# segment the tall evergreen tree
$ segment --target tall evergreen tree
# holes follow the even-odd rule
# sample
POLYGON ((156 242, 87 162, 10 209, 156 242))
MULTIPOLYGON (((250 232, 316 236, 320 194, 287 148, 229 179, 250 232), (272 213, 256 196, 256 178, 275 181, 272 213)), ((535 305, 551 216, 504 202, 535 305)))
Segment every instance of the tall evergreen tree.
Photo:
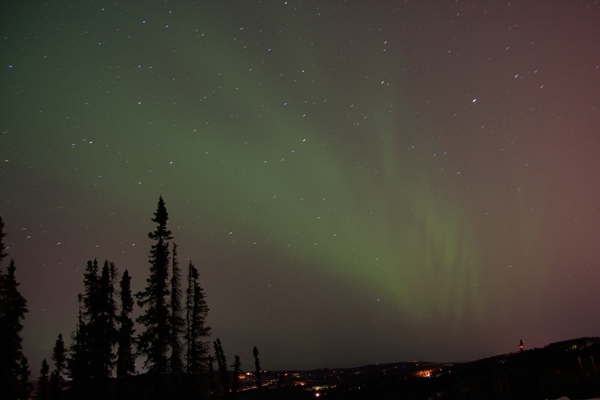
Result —
POLYGON ((52 359, 55 363, 55 371, 57 371, 59 377, 62 379, 65 368, 66 362, 66 350, 62 334, 59 334, 55 343, 52 353, 52 359))
POLYGON ((80 296, 80 312, 77 329, 73 336, 72 354, 69 360, 69 375, 73 381, 71 389, 74 396, 101 398, 108 396, 108 381, 112 374, 115 360, 113 349, 117 339, 116 320, 116 303, 114 293, 114 284, 117 272, 114 264, 105 261, 101 272, 97 260, 87 262, 84 277, 84 294, 80 296))
POLYGON ((70 350, 70 356, 67 361, 68 375, 71 380, 70 389, 71 398, 85 399, 91 396, 89 394, 91 387, 90 380, 91 376, 89 365, 90 358, 89 339, 85 336, 88 331, 83 318, 83 296, 80 292, 78 296, 79 311, 78 309, 78 321, 76 330, 72 336, 72 344, 70 350))
POLYGON ((239 374, 241 371, 241 363, 239 355, 235 355, 234 358, 235 360, 232 366, 234 368, 233 372, 232 383, 231 389, 233 394, 236 394, 238 390, 239 374))
MULTIPOLYGON (((19 284, 16 280, 15 273, 16 268, 13 260, 11 260, 6 272, 0 271, 0 393, 4 393, 7 399, 17 398, 19 389, 19 383, 18 379, 20 371, 21 362, 23 357, 22 348, 22 339, 20 334, 23 327, 22 321, 28 311, 26 299, 20 294, 18 288, 19 284)), ((4 259, 4 246, 0 242, 2 257, 4 259)), ((0 239, 5 234, 2 232, 0 239)))
POLYGON ((147 286, 143 291, 136 294, 138 304, 143 310, 143 314, 138 317, 137 322, 143 326, 144 330, 138 337, 138 352, 146 357, 145 364, 151 374, 167 375, 168 371, 168 352, 170 347, 171 331, 170 325, 168 297, 169 293, 168 277, 169 261, 170 254, 168 241, 172 239, 171 233, 167 228, 168 214, 162 197, 160 196, 157 209, 152 220, 158 225, 154 231, 149 233, 149 238, 156 242, 151 248, 149 260, 150 266, 150 276, 147 280, 147 286))
POLYGON ((19 392, 19 379, 21 364, 23 357, 21 331, 23 327, 22 321, 28 311, 26 299, 20 294, 18 288, 19 284, 16 279, 15 274, 16 268, 13 259, 5 272, 2 263, 7 254, 3 239, 6 235, 2 218, 0 216, 0 392, 8 399, 18 398, 19 392))
POLYGON ((120 282, 120 292, 121 308, 118 320, 119 328, 118 332, 117 367, 117 378, 123 379, 135 372, 135 356, 133 346, 134 324, 130 316, 133 309, 133 298, 131 293, 130 284, 131 279, 127 270, 125 270, 120 282))
POLYGON ((192 354, 192 349, 194 345, 195 333, 192 325, 193 311, 193 295, 194 291, 193 284, 194 281, 193 274, 198 275, 197 271, 191 261, 188 264, 187 287, 186 292, 186 332, 185 336, 186 346, 186 371, 188 375, 195 375, 197 372, 195 363, 196 359, 192 354))
POLYGON ((188 267, 186 297, 186 330, 185 334, 186 352, 185 358, 188 387, 188 394, 193 398, 206 396, 211 390, 215 389, 212 384, 214 383, 213 377, 212 364, 209 353, 210 347, 210 343, 206 340, 210 335, 210 329, 206 324, 206 320, 208 313, 208 308, 203 290, 199 283, 199 272, 190 260, 188 267))
POLYGON ((82 390, 81 396, 95 390, 92 383, 96 381, 98 371, 102 369, 98 367, 98 362, 101 352, 101 346, 98 345, 102 329, 100 321, 100 316, 102 312, 99 267, 98 262, 95 258, 94 260, 88 260, 85 269, 83 282, 84 284, 84 292, 81 297, 82 301, 82 311, 78 321, 78 328, 74 342, 73 344, 77 346, 71 357, 74 367, 71 371, 71 377, 74 381, 74 391, 82 390))
POLYGON ((49 365, 44 357, 41 367, 40 372, 40 376, 38 380, 38 384, 36 396, 36 400, 48 400, 49 396, 49 365))
POLYGON ((257 347, 253 347, 253 354, 255 362, 255 370, 256 370, 255 374, 257 387, 259 390, 260 395, 262 398, 262 377, 259 357, 259 353, 257 347))
POLYGON ((128 271, 125 269, 120 282, 120 313, 117 320, 118 324, 117 354, 116 369, 117 378, 116 385, 116 399, 129 399, 135 397, 131 390, 131 383, 129 378, 135 371, 134 334, 134 323, 130 316, 134 303, 130 286, 130 277, 128 271))
POLYGON ((51 375, 50 382, 50 398, 54 400, 60 399, 62 396, 63 385, 64 383, 63 377, 63 373, 65 369, 66 361, 66 350, 64 342, 61 334, 59 334, 54 346, 51 359, 55 362, 55 368, 51 375))
POLYGON ((31 375, 27 358, 25 356, 21 356, 21 361, 19 378, 19 382, 18 399, 29 399, 33 386, 30 381, 31 375))
POLYGON ((209 360, 209 342, 205 340, 210 336, 210 328, 206 324, 206 320, 209 310, 205 298, 204 292, 202 288, 199 284, 199 272, 190 260, 188 267, 188 287, 186 291, 186 323, 187 327, 186 332, 186 367, 188 375, 198 377, 206 373, 209 360))
POLYGON ((170 316, 171 339, 170 342, 171 352, 169 364, 172 375, 181 375, 183 371, 182 352, 181 338, 183 335, 185 327, 185 321, 182 317, 181 290, 181 274, 177 258, 177 245, 173 242, 172 259, 171 289, 170 316))
POLYGON ((106 381, 111 377, 115 359, 113 349, 116 342, 117 332, 115 324, 116 320, 116 303, 114 297, 114 284, 116 273, 116 268, 114 264, 105 260, 99 282, 99 292, 97 297, 99 313, 96 317, 95 327, 89 326, 91 329, 95 329, 97 333, 95 347, 98 349, 97 358, 92 366, 92 372, 98 383, 102 388, 106 387, 106 381))
POLYGON ((230 391, 229 382, 229 378, 227 370, 227 363, 225 353, 224 353, 220 339, 217 339, 214 343, 215 356, 217 360, 221 385, 223 392, 223 397, 228 397, 230 391))
POLYGON ((63 380, 61 379, 59 374, 57 370, 53 370, 50 375, 50 379, 48 395, 50 400, 58 400, 62 399, 63 384, 63 380))
POLYGON ((216 373, 214 369, 213 361, 216 359, 210 355, 208 358, 208 368, 209 386, 210 392, 215 393, 219 390, 219 386, 217 382, 214 378, 216 374, 216 373))

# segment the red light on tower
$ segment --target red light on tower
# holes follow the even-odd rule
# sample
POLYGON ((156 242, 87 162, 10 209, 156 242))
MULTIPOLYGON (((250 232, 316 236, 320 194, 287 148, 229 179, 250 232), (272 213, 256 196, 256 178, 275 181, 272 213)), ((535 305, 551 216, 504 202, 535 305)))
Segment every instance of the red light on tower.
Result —
POLYGON ((520 340, 520 351, 523 352, 524 348, 523 342, 524 341, 520 340))

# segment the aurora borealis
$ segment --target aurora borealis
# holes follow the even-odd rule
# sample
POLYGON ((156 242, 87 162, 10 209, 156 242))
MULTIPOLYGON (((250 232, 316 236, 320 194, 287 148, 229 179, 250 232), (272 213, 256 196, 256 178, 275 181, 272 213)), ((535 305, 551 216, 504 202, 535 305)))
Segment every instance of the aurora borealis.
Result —
POLYGON ((600 137, 600 5, 593 1, 247 1, 81 2, 4 2, 1 14, 0 214, 6 223, 8 253, 17 263, 17 277, 30 308, 23 331, 25 352, 36 375, 43 357, 48 358, 58 332, 67 337, 75 327, 83 270, 88 259, 109 260, 130 273, 134 290, 141 290, 148 275, 149 233, 159 194, 164 197, 182 265, 190 259, 198 266, 211 311, 208 323, 230 357, 238 353, 250 370, 252 346, 258 346, 265 369, 340 367, 409 360, 464 361, 516 350, 521 338, 528 348, 575 337, 600 335, 600 137))

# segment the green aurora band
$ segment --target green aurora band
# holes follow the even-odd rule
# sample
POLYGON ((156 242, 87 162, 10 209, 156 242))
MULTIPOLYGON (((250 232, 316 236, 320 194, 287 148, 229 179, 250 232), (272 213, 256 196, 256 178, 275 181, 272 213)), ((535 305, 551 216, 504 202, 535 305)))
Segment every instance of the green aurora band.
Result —
MULTIPOLYGON (((514 220, 503 220, 498 243, 465 211, 464 199, 442 166, 443 143, 437 142, 435 129, 426 125, 415 127, 414 112, 403 93, 407 86, 396 67, 403 59, 390 53, 389 62, 371 66, 368 59, 347 60, 336 70, 321 68, 316 60, 331 57, 310 44, 320 39, 308 37, 292 46, 279 44, 293 41, 297 34, 282 35, 271 44, 247 27, 234 42, 224 40, 226 30, 240 28, 214 25, 203 32, 175 33, 175 39, 153 37, 151 33, 137 35, 125 46, 117 36, 97 51, 96 70, 103 71, 106 90, 101 92, 77 71, 76 60, 51 78, 40 77, 48 86, 48 97, 67 84, 73 89, 61 99, 72 117, 85 128, 88 145, 81 145, 82 132, 69 132, 72 157, 64 162, 64 169, 74 181, 62 184, 88 187, 89 195, 101 197, 125 211, 128 206, 114 199, 131 197, 137 204, 161 193, 185 215, 197 213, 200 224, 229 227, 239 242, 265 241, 291 259, 315 266, 325 276, 346 282, 351 287, 372 286, 380 291, 378 295, 394 305, 404 320, 414 324, 434 324, 441 319, 460 325, 462 318, 482 316, 489 307, 482 292, 484 284, 483 267, 506 265, 499 242, 508 247, 523 240, 523 249, 536 247, 542 218, 528 215, 528 202, 515 205, 526 228, 518 238, 509 238, 514 220), (149 52, 168 54, 162 64, 152 65, 124 56, 126 46, 142 46, 149 52), (100 179, 95 178, 101 165, 115 166, 100 179), (428 145, 426 157, 418 144, 428 145), (131 186, 139 186, 141 191, 131 194, 131 186), (196 79, 188 78, 197 69, 196 79)), ((51 132, 40 146, 57 143, 51 132)), ((358 54, 370 43, 384 43, 375 38, 362 44, 358 54)), ((303 29, 291 26, 288 31, 303 29)))
MULTIPOLYGON (((199 64, 205 66, 203 74, 212 78, 184 84, 196 88, 201 87, 208 93, 184 115, 171 114, 162 123, 165 136, 155 141, 162 143, 153 154, 154 165, 176 159, 177 172, 163 178, 166 185, 170 179, 187 182, 191 188, 200 188, 199 194, 181 193, 177 197, 201 197, 202 208, 208 210, 201 220, 226 220, 233 231, 250 242, 258 238, 270 238, 272 246, 286 248, 288 257, 323 266, 320 272, 359 287, 370 285, 379 289, 411 323, 433 323, 440 317, 458 322, 467 309, 476 316, 485 310, 485 302, 478 289, 481 265, 471 221, 462 214, 450 188, 428 177, 413 177, 401 171, 430 167, 416 157, 406 156, 403 126, 399 119, 408 118, 409 108, 400 113, 394 105, 403 103, 391 66, 383 66, 381 71, 372 71, 373 79, 385 81, 376 92, 366 86, 346 100, 361 118, 355 117, 356 123, 348 127, 335 127, 336 122, 347 119, 332 103, 331 94, 343 91, 342 84, 313 64, 310 73, 300 68, 294 77, 276 73, 277 66, 256 60, 236 59, 240 45, 220 42, 215 33, 207 48, 187 52, 177 60, 169 60, 171 65, 199 64), (369 134, 370 139, 360 145, 351 145, 353 136, 369 134), (348 136, 344 143, 339 143, 331 132, 348 136), (211 54, 211 63, 203 64, 201 54, 211 54), (367 154, 370 165, 360 164, 367 154)), ((145 76, 138 84, 156 87, 143 104, 169 103, 167 80, 145 76)), ((288 53, 290 65, 300 66, 310 56, 299 47, 288 53)), ((152 151, 152 142, 147 138, 144 151, 152 151)))

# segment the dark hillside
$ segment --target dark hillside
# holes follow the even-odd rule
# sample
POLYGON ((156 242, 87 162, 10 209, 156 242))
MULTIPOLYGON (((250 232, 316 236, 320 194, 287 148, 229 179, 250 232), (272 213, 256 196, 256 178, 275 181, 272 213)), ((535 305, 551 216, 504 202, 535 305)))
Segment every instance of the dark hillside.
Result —
POLYGON ((325 393, 329 399, 423 399, 437 398, 442 399, 553 399, 566 396, 572 399, 588 399, 600 395, 600 338, 583 338, 551 344, 543 348, 503 355, 468 363, 446 366, 438 370, 434 369, 430 378, 417 377, 413 374, 386 377, 376 380, 366 380, 349 385, 339 385, 325 393))

